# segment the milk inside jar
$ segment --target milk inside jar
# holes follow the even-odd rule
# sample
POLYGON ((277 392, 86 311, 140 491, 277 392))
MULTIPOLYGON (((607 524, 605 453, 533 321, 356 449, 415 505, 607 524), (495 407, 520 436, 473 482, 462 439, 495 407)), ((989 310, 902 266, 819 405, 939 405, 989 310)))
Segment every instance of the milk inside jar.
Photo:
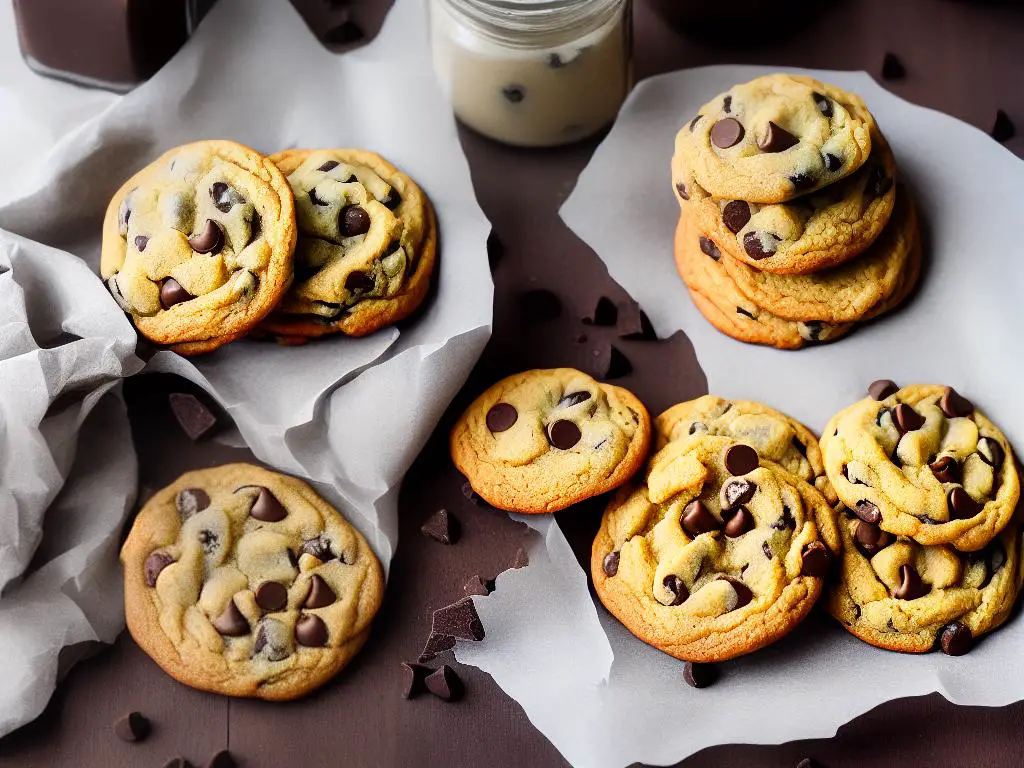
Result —
POLYGON ((474 130, 505 143, 526 146, 550 146, 573 142, 593 134, 613 121, 631 85, 632 20, 630 0, 430 0, 430 23, 434 66, 441 86, 451 102, 456 116, 474 130))

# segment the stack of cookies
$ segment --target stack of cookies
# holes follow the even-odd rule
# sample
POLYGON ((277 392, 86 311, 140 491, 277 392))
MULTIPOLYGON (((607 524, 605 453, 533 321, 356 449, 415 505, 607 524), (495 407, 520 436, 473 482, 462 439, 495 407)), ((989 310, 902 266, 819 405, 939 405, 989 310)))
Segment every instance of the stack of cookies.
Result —
POLYGON ((895 183, 896 167, 892 153, 863 101, 858 96, 808 77, 774 73, 735 87, 709 102, 678 132, 672 164, 673 186, 682 210, 674 246, 676 264, 698 308, 717 329, 739 340, 787 349, 837 339, 858 325, 895 308, 913 291, 921 270, 921 241, 915 210, 906 188, 895 183))
POLYGON ((405 318, 419 306, 427 293, 436 257, 436 220, 428 199, 411 179, 375 153, 355 149, 289 150, 268 157, 231 141, 201 141, 171 150, 127 181, 110 201, 104 223, 100 271, 112 294, 143 336, 187 356, 207 352, 251 333, 293 344, 329 334, 364 335, 405 318))

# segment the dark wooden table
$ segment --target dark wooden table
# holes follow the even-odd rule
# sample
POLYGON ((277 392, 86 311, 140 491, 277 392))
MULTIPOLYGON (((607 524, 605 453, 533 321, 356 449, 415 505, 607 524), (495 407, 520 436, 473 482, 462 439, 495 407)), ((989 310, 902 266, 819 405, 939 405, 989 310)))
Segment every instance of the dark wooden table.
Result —
MULTIPOLYGON (((458 668, 470 689, 464 702, 450 706, 434 699, 402 700, 399 662, 416 657, 428 632, 432 610, 461 596, 463 582, 477 573, 489 578, 512 563, 525 533, 503 515, 476 508, 460 494, 461 480, 448 461, 444 437, 453 418, 471 398, 499 376, 525 368, 585 364, 595 346, 612 340, 631 361, 634 372, 622 380, 654 411, 707 390, 689 341, 681 334, 656 342, 619 340, 614 329, 587 327, 581 321, 602 295, 621 302, 627 295, 608 278, 601 260, 562 225, 557 212, 598 141, 541 153, 508 149, 466 132, 462 134, 480 203, 494 226, 503 256, 497 263, 494 334, 478 367, 408 475, 401 494, 401 545, 393 564, 385 604, 371 641, 350 668, 308 700, 286 704, 231 700, 186 689, 163 674, 126 635, 72 671, 41 718, 0 742, 0 764, 14 768, 53 766, 159 766, 178 753, 201 765, 217 750, 228 747, 243 766, 562 766, 566 762, 528 722, 521 708, 478 669, 458 668), (417 533, 422 520, 442 505, 460 518, 465 532, 458 546, 443 548, 417 533), (110 726, 119 715, 139 709, 151 718, 155 728, 147 741, 129 746, 115 739, 110 726), (524 317, 520 295, 533 288, 547 288, 562 299, 561 316, 541 322, 524 317)), ((640 0, 636 0, 637 77, 688 66, 732 62, 866 70, 878 76, 885 52, 896 52, 908 71, 904 79, 886 85, 900 95, 989 130, 999 107, 1024 127, 1024 3, 958 2, 951 0, 869 0, 817 3, 818 12, 802 24, 781 23, 782 32, 764 31, 741 44, 728 23, 691 25, 688 38, 670 29, 640 0)), ((705 750, 680 764, 686 768, 792 766, 807 755, 832 768, 1004 766, 1024 765, 1024 703, 1000 709, 956 707, 936 695, 887 703, 842 727, 834 738, 769 747, 725 746, 705 750)), ((170 378, 146 375, 126 384, 144 488, 158 488, 186 469, 248 458, 250 454, 211 443, 190 444, 170 415, 165 396, 183 385, 170 378)), ((597 522, 599 500, 559 515, 559 521, 579 553, 585 553, 597 522)), ((1024 135, 1007 143, 1016 154, 1024 156, 1024 135)))

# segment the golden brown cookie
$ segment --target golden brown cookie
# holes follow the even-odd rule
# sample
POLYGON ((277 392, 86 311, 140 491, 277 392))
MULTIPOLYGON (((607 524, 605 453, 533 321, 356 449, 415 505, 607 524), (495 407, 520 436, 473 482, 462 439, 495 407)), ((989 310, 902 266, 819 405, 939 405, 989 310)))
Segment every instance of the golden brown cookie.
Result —
POLYGON ((364 537, 303 481, 247 464, 235 464, 187 473, 148 501, 136 519, 120 554, 124 569, 126 619, 133 638, 169 675, 192 687, 227 695, 278 700, 298 698, 326 682, 345 666, 365 642, 385 589, 381 566, 364 537))
POLYGON ((505 510, 526 513, 554 512, 622 485, 640 468, 647 455, 650 439, 650 417, 645 407, 632 393, 619 387, 600 383, 575 369, 531 370, 508 377, 492 386, 472 403, 450 432, 450 448, 453 461, 479 495, 494 506, 505 510))

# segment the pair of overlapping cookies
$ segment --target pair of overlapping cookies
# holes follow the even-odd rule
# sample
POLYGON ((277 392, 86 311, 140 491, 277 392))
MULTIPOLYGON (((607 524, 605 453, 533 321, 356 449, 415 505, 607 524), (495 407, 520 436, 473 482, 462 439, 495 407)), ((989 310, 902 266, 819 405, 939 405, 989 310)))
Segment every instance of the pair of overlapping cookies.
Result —
POLYGON ((597 382, 576 370, 560 369, 522 373, 501 381, 478 398, 456 424, 449 439, 453 459, 478 494, 497 508, 526 513, 551 512, 620 486, 606 510, 592 548, 591 574, 600 601, 636 636, 678 658, 696 662, 722 661, 757 650, 791 632, 823 594, 828 610, 852 633, 876 647, 919 653, 939 645, 952 656, 967 652, 976 638, 1005 621, 1021 588, 1021 518, 1014 516, 1020 487, 1013 453, 1004 435, 970 402, 948 387, 917 385, 899 389, 889 381, 873 383, 868 397, 833 416, 820 443, 806 426, 762 404, 707 396, 671 407, 652 422, 642 403, 626 390, 597 382), (626 483, 646 462, 642 477, 626 483))
POLYGON ((672 169, 674 191, 681 208, 674 249, 677 267, 698 309, 718 330, 741 341, 790 348, 838 339, 858 325, 895 308, 912 293, 921 272, 921 238, 914 206, 905 186, 897 183, 894 156, 863 100, 853 94, 805 76, 773 74, 736 86, 707 103, 677 134, 672 169))
POLYGON ((203 354, 250 333, 292 344, 330 334, 365 335, 407 317, 424 301, 434 267, 437 244, 436 221, 429 201, 416 183, 377 154, 357 149, 287 150, 268 157, 231 141, 201 141, 170 150, 126 182, 111 199, 104 222, 100 272, 114 298, 145 338, 185 355, 203 354))

